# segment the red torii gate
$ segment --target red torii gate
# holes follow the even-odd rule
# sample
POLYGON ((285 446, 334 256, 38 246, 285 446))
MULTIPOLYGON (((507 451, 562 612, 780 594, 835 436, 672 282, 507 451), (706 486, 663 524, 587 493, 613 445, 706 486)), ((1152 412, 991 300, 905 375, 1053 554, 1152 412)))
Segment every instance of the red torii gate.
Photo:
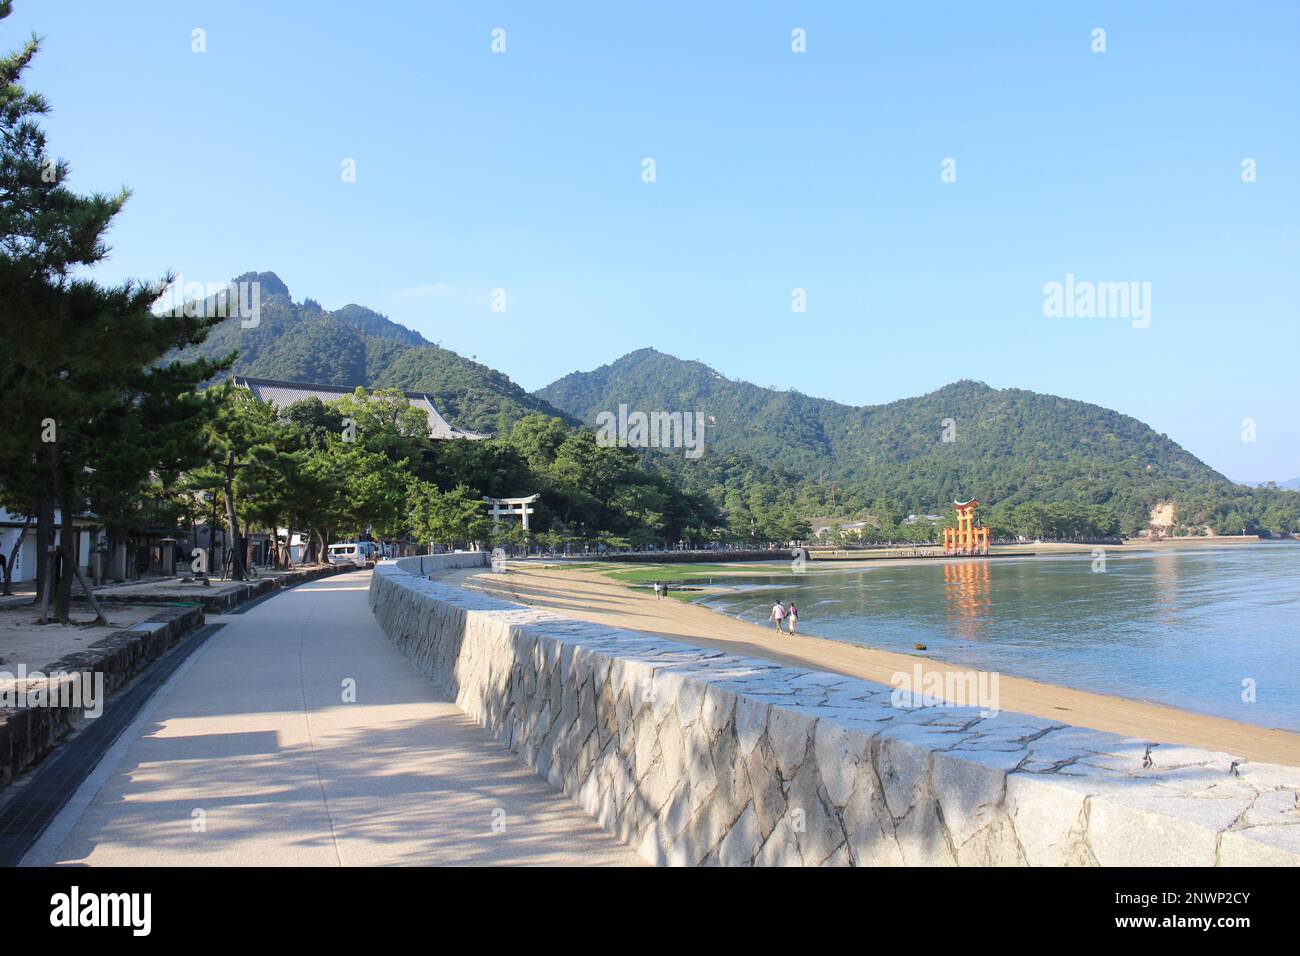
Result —
POLYGON ((946 555, 965 555, 988 554, 989 548, 988 527, 975 525, 974 511, 981 503, 973 498, 965 502, 953 502, 958 518, 958 528, 944 528, 944 549, 946 555))

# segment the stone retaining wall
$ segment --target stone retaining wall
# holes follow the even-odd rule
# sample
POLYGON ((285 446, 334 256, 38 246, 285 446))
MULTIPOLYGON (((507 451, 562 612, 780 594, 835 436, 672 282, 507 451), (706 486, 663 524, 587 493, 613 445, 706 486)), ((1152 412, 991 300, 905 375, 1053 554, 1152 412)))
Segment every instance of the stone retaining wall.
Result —
MULTIPOLYGON (((661 637, 566 619, 405 573, 399 564, 384 563, 371 578, 370 604, 386 634, 464 711, 648 861, 660 864, 908 865, 1296 865, 1300 858, 1300 769, 1255 763, 1184 746, 1151 744, 1010 712, 987 718, 968 708, 896 708, 885 686, 684 645, 661 637)), ((440 559, 457 556, 434 556, 418 567, 423 574, 436 573, 440 559)))
POLYGON ((467 552, 452 552, 434 555, 415 556, 384 563, 394 565, 400 570, 413 575, 427 576, 451 569, 488 566, 490 559, 488 552, 482 551, 471 551, 467 552))
MULTIPOLYGON (((82 650, 61 658, 42 669, 43 674, 104 674, 104 696, 115 694, 150 663, 179 641, 183 635, 204 624, 203 610, 198 607, 169 607, 82 650)), ((84 718, 82 708, 63 706, 0 708, 0 788, 48 753, 84 718)), ((46 681, 27 680, 29 688, 46 681)))
POLYGON ((210 613, 219 613, 246 603, 265 594, 329 576, 362 570, 354 565, 317 566, 303 570, 293 570, 272 576, 261 577, 242 582, 221 582, 213 586, 187 585, 185 589, 168 592, 161 581, 157 585, 163 589, 154 593, 137 587, 119 592, 109 589, 96 592, 95 598, 102 603, 154 604, 159 603, 194 602, 201 605, 210 613))

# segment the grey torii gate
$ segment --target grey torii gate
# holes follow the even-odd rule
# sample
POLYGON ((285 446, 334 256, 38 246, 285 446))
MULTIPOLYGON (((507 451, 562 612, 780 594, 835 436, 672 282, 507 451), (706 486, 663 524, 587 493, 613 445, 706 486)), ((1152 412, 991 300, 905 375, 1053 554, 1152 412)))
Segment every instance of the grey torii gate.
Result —
POLYGON ((527 497, 509 498, 494 498, 484 495, 483 500, 489 504, 489 513, 493 519, 494 527, 499 526, 501 516, 521 515, 523 531, 530 530, 529 516, 535 512, 531 505, 540 498, 540 494, 535 494, 527 497))

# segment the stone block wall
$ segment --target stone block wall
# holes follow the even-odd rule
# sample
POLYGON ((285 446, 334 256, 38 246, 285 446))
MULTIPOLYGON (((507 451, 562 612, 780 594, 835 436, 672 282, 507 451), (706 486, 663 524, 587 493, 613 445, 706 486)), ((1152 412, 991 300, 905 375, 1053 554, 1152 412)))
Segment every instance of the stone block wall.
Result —
POLYGON ((394 566, 407 573, 415 575, 426 576, 450 569, 488 566, 491 557, 487 551, 469 551, 409 557, 381 563, 394 566))
MULTIPOLYGON (((649 862, 673 865, 1296 865, 1300 860, 1300 769, 1260 764, 1184 746, 1154 745, 1012 712, 986 718, 970 708, 894 708, 887 686, 684 645, 658 636, 603 627, 517 606, 403 571, 406 561, 379 565, 372 579, 369 602, 381 625, 420 670, 488 731, 649 862)), ((450 555, 427 557, 416 573, 436 574, 439 560, 463 560, 450 555)))
POLYGON ((289 588, 325 577, 361 570, 353 565, 335 565, 290 570, 273 576, 261 577, 237 584, 222 582, 221 587, 208 588, 192 587, 180 593, 163 589, 154 591, 136 586, 127 587, 119 591, 109 588, 96 593, 96 599, 102 603, 147 604, 173 604, 179 601, 200 604, 208 613, 219 613, 237 607, 274 591, 289 588))
MULTIPOLYGON (((41 669, 42 674, 103 674, 105 695, 114 695, 143 670, 191 631, 204 625, 204 614, 200 607, 172 607, 162 609, 151 617, 100 640, 84 650, 67 655, 41 669)), ((62 739, 84 719, 82 708, 60 705, 40 707, 0 708, 0 789, 55 748, 62 739)), ((49 679, 27 681, 28 688, 34 691, 37 686, 49 686, 49 679)))

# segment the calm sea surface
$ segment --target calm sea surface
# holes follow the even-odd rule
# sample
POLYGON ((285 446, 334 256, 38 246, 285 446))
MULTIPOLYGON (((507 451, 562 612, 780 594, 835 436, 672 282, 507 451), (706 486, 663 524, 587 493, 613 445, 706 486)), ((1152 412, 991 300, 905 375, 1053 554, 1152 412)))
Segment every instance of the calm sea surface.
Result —
POLYGON ((737 590, 703 601, 709 607, 747 621, 765 622, 774 599, 794 600, 801 610, 800 632, 871 647, 910 652, 914 643, 927 643, 929 655, 958 664, 1093 691, 1143 699, 1262 725, 1300 731, 1300 542, 1173 552, 1129 552, 1107 548, 1104 573, 1094 573, 1092 555, 974 560, 905 565, 884 561, 866 570, 759 578, 714 578, 737 590), (1246 680, 1254 681, 1255 702, 1241 700, 1246 680))

